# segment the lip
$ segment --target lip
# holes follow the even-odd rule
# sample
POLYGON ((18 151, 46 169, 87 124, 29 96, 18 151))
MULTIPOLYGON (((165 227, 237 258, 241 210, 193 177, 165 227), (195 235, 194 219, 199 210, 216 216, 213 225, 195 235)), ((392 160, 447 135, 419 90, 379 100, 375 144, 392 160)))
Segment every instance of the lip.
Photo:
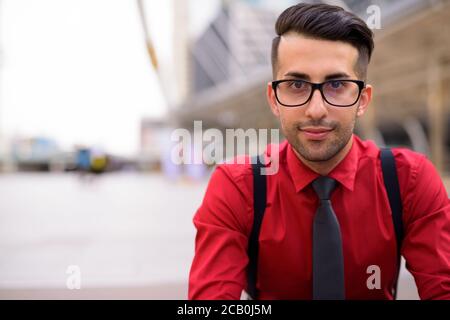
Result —
POLYGON ((329 134, 329 133, 334 130, 327 128, 308 128, 304 129, 300 129, 300 130, 305 136, 307 138, 311 140, 324 140, 329 134))

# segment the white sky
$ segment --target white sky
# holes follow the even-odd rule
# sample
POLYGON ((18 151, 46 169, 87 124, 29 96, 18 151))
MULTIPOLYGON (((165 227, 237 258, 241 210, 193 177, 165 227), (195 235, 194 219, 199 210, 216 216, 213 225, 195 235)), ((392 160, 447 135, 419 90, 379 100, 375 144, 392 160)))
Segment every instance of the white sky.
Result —
MULTIPOLYGON (((1 5, 1 43, 3 52, 0 88, 0 132, 7 137, 15 135, 43 135, 55 138, 64 147, 71 148, 76 142, 104 147, 107 151, 122 154, 132 154, 137 150, 139 141, 139 119, 143 116, 160 116, 166 111, 166 102, 160 91, 158 82, 147 56, 135 0, 2 0, 1 5)), ((161 58, 170 51, 171 23, 171 1, 147 1, 147 10, 151 32, 155 35, 155 45, 160 52, 161 58)))
MULTIPOLYGON (((142 116, 161 117, 167 111, 167 103, 161 92, 158 80, 148 58, 138 13, 136 0, 0 0, 0 44, 3 54, 0 59, 0 142, 15 136, 45 136, 53 138, 65 149, 70 149, 76 144, 95 145, 113 153, 132 155, 139 149, 139 122, 142 116)), ((145 0, 146 10, 150 32, 157 52, 162 71, 177 74, 172 62, 173 28, 173 2, 189 0, 145 0)), ((220 0, 190 0, 188 32, 193 36, 200 33, 219 9, 220 0)))

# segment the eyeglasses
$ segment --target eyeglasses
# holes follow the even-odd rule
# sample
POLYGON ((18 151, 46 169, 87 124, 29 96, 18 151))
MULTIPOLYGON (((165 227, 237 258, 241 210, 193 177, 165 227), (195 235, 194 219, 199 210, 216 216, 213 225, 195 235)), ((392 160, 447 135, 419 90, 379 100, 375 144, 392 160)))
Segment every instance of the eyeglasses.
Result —
POLYGON ((323 99, 330 105, 338 107, 350 107, 357 103, 365 86, 365 82, 358 80, 332 80, 321 83, 313 83, 302 80, 280 80, 271 82, 277 101, 282 105, 288 107, 295 107, 307 104, 311 99, 315 90, 318 89, 321 94, 323 99))

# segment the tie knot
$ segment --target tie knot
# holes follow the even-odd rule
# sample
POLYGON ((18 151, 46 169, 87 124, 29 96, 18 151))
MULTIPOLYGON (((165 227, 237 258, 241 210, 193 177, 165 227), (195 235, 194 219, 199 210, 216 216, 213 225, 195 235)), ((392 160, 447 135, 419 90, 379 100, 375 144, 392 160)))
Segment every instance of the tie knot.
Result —
POLYGON ((322 176, 313 181, 312 186, 318 196, 320 200, 329 200, 332 192, 335 188, 337 185, 337 181, 332 178, 326 176, 322 176))

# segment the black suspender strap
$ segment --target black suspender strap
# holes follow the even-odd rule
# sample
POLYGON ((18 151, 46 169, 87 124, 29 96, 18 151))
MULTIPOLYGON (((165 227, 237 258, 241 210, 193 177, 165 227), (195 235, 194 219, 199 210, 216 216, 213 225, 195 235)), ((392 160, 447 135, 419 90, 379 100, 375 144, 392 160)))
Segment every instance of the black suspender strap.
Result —
POLYGON ((400 270, 401 254, 401 247, 404 234, 404 230, 402 216, 402 204, 398 179, 394 155, 390 148, 381 149, 381 162, 385 187, 388 195, 392 216, 393 223, 396 236, 397 246, 397 263, 398 261, 397 277, 395 281, 393 294, 395 300, 397 293, 398 279, 400 270))
MULTIPOLYGON (((259 161, 259 157, 252 159, 254 213, 254 221, 248 245, 249 264, 247 270, 247 293, 254 299, 258 299, 258 293, 256 288, 257 278, 257 271, 259 244, 259 234, 266 206, 266 176, 261 174, 261 169, 265 166, 259 161)), ((381 163, 385 187, 387 192, 392 213, 392 217, 397 243, 397 255, 398 263, 397 278, 394 285, 393 295, 396 299, 398 278, 400 268, 401 246, 404 234, 402 215, 402 204, 398 179, 394 155, 389 148, 381 149, 381 163)))
POLYGON ((259 238, 260 230, 266 206, 266 176, 261 173, 261 169, 265 166, 260 162, 259 157, 252 158, 253 185, 254 217, 254 221, 248 244, 249 265, 247 271, 247 292, 253 299, 257 299, 258 295, 256 286, 257 278, 258 250, 259 252, 259 238))

